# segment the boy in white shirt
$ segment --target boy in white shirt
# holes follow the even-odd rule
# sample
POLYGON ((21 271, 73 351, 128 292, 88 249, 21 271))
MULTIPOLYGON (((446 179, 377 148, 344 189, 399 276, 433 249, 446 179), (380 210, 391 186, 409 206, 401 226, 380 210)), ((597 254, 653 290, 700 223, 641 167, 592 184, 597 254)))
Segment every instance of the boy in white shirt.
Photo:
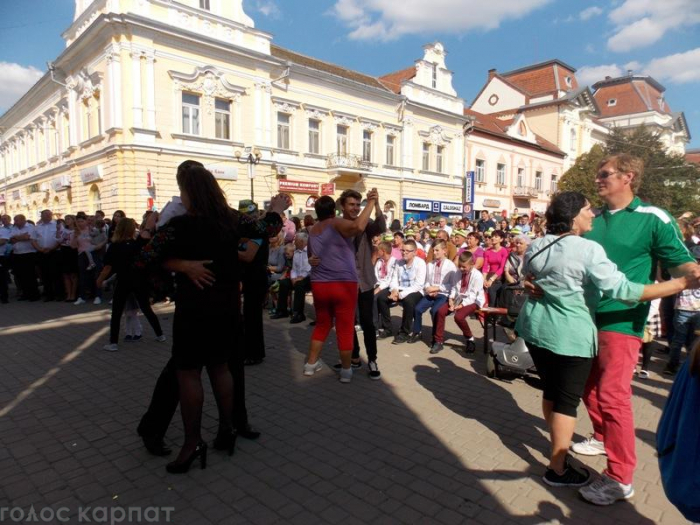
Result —
POLYGON ((377 247, 378 251, 378 258, 375 264, 374 268, 377 281, 374 291, 375 295, 384 290, 389 288, 396 263, 396 259, 391 255, 392 251, 392 246, 390 241, 381 241, 377 247))
POLYGON ((430 353, 435 354, 443 350, 445 318, 453 311, 455 315, 455 321, 461 330, 466 340, 465 353, 471 353, 475 352, 475 341, 467 321, 467 317, 483 306, 485 302, 483 274, 475 268, 472 252, 466 251, 460 254, 458 260, 459 272, 456 272, 447 303, 442 305, 435 318, 434 341, 430 353))
POLYGON ((426 278, 424 286, 424 295, 416 306, 412 331, 408 339, 408 343, 414 343, 420 340, 422 336, 422 316, 425 311, 430 309, 433 326, 433 341, 435 336, 435 321, 438 311, 447 301, 457 270, 455 264, 447 258, 447 246, 445 241, 439 239, 433 246, 433 254, 434 258, 427 266, 426 278))

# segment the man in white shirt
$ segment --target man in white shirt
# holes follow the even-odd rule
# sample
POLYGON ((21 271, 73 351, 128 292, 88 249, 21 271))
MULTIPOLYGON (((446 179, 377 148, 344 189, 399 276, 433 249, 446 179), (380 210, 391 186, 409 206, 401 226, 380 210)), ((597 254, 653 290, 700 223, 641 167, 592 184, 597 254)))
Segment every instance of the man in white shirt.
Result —
POLYGON ((32 239, 32 243, 37 252, 37 261, 39 268, 44 290, 44 301, 46 302, 54 300, 61 295, 60 277, 58 254, 59 243, 57 239, 57 226, 51 211, 47 209, 41 212, 41 218, 34 228, 34 234, 32 239))
POLYGON ((384 290, 389 288, 397 260, 392 256, 392 245, 390 241, 381 241, 378 246, 378 259, 375 265, 375 274, 377 280, 374 291, 375 296, 384 290))
POLYGON ((402 321, 400 330, 391 344, 400 344, 408 341, 416 305, 422 299, 426 275, 426 263, 416 256, 417 244, 410 240, 404 243, 402 249, 403 260, 397 262, 393 273, 390 287, 378 293, 377 298, 377 303, 380 316, 380 338, 385 338, 393 335, 391 327, 390 306, 392 302, 399 302, 403 308, 402 321))
POLYGON ((452 232, 452 227, 448 226, 447 223, 447 219, 444 217, 440 217, 439 220, 439 225, 438 229, 446 231, 448 233, 448 237, 452 232))
POLYGON ((300 232, 294 236, 295 251, 289 279, 280 279, 279 284, 278 308, 276 314, 270 318, 275 319, 284 318, 288 316, 287 307, 289 296, 293 289, 293 303, 291 324, 302 323, 306 318, 304 314, 305 294, 311 289, 310 278, 311 267, 308 260, 308 254, 307 250, 308 238, 307 234, 300 232))
POLYGON ((422 336, 422 316, 425 311, 430 309, 433 322, 433 344, 435 329, 435 318, 442 305, 446 303, 453 284, 454 276, 457 272, 455 264, 447 258, 447 246, 445 241, 439 240, 433 245, 434 260, 428 264, 424 289, 424 295, 416 306, 412 332, 408 339, 409 344, 420 341, 422 336))
POLYGON ((8 304, 8 286, 10 262, 10 255, 12 246, 9 241, 11 228, 12 228, 10 215, 2 215, 0 218, 0 303, 4 304, 8 304))
POLYGON ((28 223, 24 215, 20 214, 14 217, 14 225, 10 232, 10 242, 13 246, 12 263, 16 281, 21 291, 21 295, 20 300, 38 301, 40 295, 36 275, 36 250, 33 244, 32 239, 34 235, 34 226, 28 223))

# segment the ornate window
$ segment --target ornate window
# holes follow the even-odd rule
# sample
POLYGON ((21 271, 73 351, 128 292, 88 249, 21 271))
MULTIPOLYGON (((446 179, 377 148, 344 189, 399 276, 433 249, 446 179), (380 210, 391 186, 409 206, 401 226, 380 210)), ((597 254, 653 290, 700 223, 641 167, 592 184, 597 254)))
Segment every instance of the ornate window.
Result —
POLYGON ((498 185, 505 186, 505 182, 506 176, 505 172, 506 170, 506 165, 498 162, 497 167, 497 177, 496 184, 498 185))
POLYGON ((277 112, 277 147, 280 149, 289 150, 291 149, 290 138, 291 116, 289 114, 281 112, 277 112))
POLYGON ((320 154, 320 131, 321 121, 317 119, 309 119, 308 122, 309 129, 308 132, 308 152, 314 154, 320 154))
POLYGON ((542 172, 540 171, 536 171, 535 176, 535 189, 539 191, 543 190, 542 189, 542 172))
POLYGON ((386 135, 386 156, 385 163, 390 166, 395 165, 395 160, 394 162, 395 154, 395 137, 392 135, 386 135))
POLYGON ((182 133, 187 134, 196 135, 200 135, 200 96, 190 93, 182 92, 182 133))
POLYGON ((215 134, 216 138, 229 140, 231 136, 231 102, 228 100, 216 98, 215 103, 215 134))
POLYGON ((430 171, 430 143, 424 142, 422 146, 422 171, 430 171))
POLYGON ((558 186, 557 175, 552 174, 551 178, 550 189, 551 194, 553 194, 557 192, 558 186))
POLYGON ((442 173, 444 168, 444 146, 437 146, 436 151, 436 170, 438 173, 442 173))
POLYGON ((337 155, 347 155, 348 151, 348 127, 343 125, 337 125, 337 155))
POLYGON ((475 163, 475 182, 485 182, 485 161, 481 159, 477 159, 475 163))
POLYGON ((518 168, 517 173, 517 181, 516 186, 519 187, 523 187, 524 185, 524 168, 518 168))
POLYGON ((372 158, 372 132, 365 130, 363 132, 363 143, 362 156, 362 160, 367 162, 371 162, 372 158))

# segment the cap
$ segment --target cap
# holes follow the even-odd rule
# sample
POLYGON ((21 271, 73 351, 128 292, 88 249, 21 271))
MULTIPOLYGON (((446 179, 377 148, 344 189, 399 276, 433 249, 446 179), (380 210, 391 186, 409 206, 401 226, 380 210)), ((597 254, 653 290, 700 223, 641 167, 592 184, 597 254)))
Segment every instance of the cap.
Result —
POLYGON ((253 201, 249 199, 239 201, 239 206, 238 211, 245 214, 250 214, 255 213, 258 209, 257 204, 253 201))
POLYGON ((468 234, 467 233, 467 232, 461 229, 454 229, 452 233, 454 234, 452 235, 458 235, 466 238, 468 234))
POLYGON ((438 230, 432 229, 434 230, 430 230, 430 237, 432 238, 436 238, 438 230))
POLYGON ((382 238, 383 241, 393 241, 394 237, 392 233, 385 233, 382 238))

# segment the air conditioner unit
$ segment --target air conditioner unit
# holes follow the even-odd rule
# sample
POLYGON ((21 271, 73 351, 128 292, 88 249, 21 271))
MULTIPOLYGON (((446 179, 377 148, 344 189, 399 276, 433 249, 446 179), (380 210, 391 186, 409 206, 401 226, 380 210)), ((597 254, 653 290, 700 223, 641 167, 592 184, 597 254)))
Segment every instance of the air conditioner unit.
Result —
POLYGON ((276 166, 275 164, 275 169, 278 176, 282 178, 286 177, 287 173, 287 168, 286 166, 277 164, 276 166))

